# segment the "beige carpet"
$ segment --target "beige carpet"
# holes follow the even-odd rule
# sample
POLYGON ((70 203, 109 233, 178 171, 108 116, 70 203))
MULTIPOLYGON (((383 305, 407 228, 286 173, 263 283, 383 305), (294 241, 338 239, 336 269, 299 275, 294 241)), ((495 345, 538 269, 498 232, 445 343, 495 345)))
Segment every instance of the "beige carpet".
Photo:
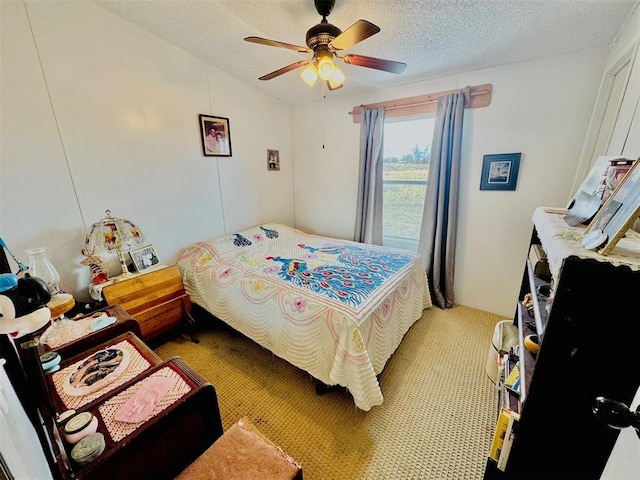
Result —
POLYGON ((195 344, 181 338, 174 338, 154 349, 164 360, 179 355, 196 371, 213 384, 216 389, 225 431, 242 416, 247 416, 270 439, 303 465, 304 478, 308 480, 403 479, 481 479, 495 424, 497 397, 494 386, 485 373, 485 364, 495 323, 503 318, 479 310, 458 306, 446 311, 433 306, 411 329, 379 377, 384 403, 365 412, 356 408, 350 395, 341 389, 317 396, 313 378, 217 321, 209 320, 196 332, 201 343, 195 344))

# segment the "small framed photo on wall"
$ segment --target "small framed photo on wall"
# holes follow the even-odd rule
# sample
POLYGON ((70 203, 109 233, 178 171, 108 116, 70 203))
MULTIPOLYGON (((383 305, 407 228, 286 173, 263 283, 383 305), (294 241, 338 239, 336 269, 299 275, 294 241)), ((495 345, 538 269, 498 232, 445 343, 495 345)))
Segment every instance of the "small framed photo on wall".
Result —
POLYGON ((279 150, 267 149, 267 171, 280 171, 280 161, 279 150))
POLYGON ((232 152, 230 132, 229 118, 212 116, 201 114, 199 116, 203 154, 206 156, 223 156, 228 157, 232 156, 232 152))
POLYGON ((155 249, 153 245, 148 245, 138 249, 130 251, 130 255, 134 265, 136 272, 140 273, 159 264, 159 258, 155 249))
POLYGON ((493 154, 484 156, 480 186, 480 190, 515 190, 516 188, 521 153, 510 153, 506 154, 493 154))

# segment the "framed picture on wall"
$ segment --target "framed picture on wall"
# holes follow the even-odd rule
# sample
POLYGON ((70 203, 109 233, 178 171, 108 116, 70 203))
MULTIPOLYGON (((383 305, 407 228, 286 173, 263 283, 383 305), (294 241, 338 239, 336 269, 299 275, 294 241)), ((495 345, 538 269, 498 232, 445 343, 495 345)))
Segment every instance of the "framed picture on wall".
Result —
POLYGON ((153 245, 148 245, 135 250, 129 252, 132 259, 136 272, 140 273, 159 264, 159 258, 155 249, 153 245))
POLYGON ((229 119, 224 117, 212 116, 199 114, 201 137, 203 152, 204 156, 219 156, 228 157, 232 156, 232 152, 230 132, 229 119))
POLYGON ((280 171, 280 161, 279 150, 267 149, 267 171, 280 171))
POLYGON ((480 186, 480 190, 515 190, 516 188, 521 153, 510 153, 506 154, 493 154, 484 156, 480 186))

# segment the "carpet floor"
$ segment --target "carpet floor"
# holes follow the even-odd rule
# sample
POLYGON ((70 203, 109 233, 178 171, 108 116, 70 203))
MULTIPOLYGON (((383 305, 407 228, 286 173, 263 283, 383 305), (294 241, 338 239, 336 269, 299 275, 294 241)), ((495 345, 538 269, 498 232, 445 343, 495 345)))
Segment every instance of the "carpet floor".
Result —
POLYGON ((407 479, 434 480, 482 478, 495 424, 497 401, 495 386, 485 373, 485 365, 496 321, 504 319, 496 315, 462 306, 446 310, 435 307, 425 310, 421 319, 413 325, 379 377, 384 403, 366 412, 358 410, 346 389, 334 389, 323 395, 315 394, 315 381, 309 374, 291 365, 215 319, 198 319, 198 345, 182 337, 175 337, 155 346, 154 351, 165 360, 178 355, 216 388, 224 431, 245 415, 268 437, 302 465, 305 480, 366 480, 407 479))

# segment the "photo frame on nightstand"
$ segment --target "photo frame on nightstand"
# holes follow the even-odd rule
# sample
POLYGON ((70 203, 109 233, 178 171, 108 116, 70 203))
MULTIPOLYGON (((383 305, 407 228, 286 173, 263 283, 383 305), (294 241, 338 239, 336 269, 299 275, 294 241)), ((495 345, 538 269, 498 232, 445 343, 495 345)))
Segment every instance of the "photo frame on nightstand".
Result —
POLYGON ((136 272, 140 273, 153 267, 160 263, 159 258, 155 249, 153 245, 148 245, 135 250, 129 252, 134 265, 136 272))

